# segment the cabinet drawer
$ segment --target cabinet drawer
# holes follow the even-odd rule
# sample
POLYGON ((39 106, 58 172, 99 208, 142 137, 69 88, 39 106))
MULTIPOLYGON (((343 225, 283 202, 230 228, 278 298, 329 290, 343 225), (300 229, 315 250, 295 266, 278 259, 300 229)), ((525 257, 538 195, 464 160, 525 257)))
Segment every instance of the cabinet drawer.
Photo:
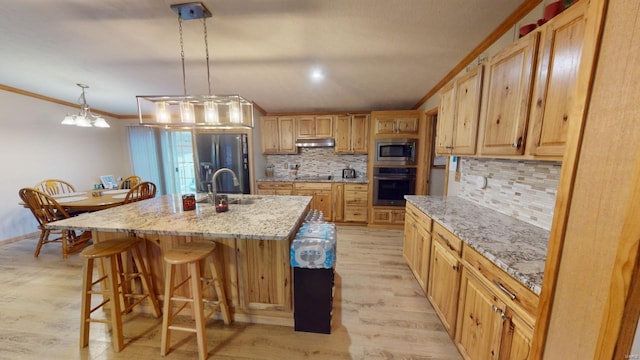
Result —
POLYGON ((464 266, 473 269, 474 273, 484 280, 488 286, 506 302, 508 306, 518 309, 529 317, 529 321, 533 322, 536 316, 539 297, 524 285, 475 250, 465 244, 463 254, 464 266))
POLYGON ((436 222, 433 222, 433 230, 432 232, 434 241, 438 242, 450 251, 455 254, 459 257, 461 255, 462 247, 462 241, 456 236, 449 231, 444 228, 443 226, 436 222))
POLYGON ((405 211, 406 211, 405 217, 410 216, 416 219, 417 224, 427 233, 431 233, 432 223, 432 219, 420 210, 413 204, 407 202, 405 211))
POLYGON ((329 182, 323 183, 311 183, 301 182, 297 182, 292 184, 296 190, 317 190, 321 191, 324 190, 331 191, 333 185, 329 182))
POLYGON ((350 192, 344 194, 344 200, 346 205, 349 206, 367 206, 368 204, 368 197, 366 192, 350 192))
POLYGON ((349 207, 344 209, 344 221, 362 222, 366 222, 367 220, 367 207, 349 207))
POLYGON ((345 191, 364 191, 365 193, 368 192, 368 185, 366 184, 345 184, 345 191))
POLYGON ((258 189, 263 190, 292 190, 293 188, 293 183, 283 182, 259 182, 258 185, 258 189))

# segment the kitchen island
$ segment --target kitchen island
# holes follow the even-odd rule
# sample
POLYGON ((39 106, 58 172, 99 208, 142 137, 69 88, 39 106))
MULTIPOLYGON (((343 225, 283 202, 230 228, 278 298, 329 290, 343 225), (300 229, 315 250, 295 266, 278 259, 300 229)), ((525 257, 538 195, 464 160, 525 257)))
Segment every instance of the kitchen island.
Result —
MULTIPOLYGON (((199 201, 194 211, 182 211, 182 198, 178 195, 166 195, 75 217, 48 224, 50 229, 92 230, 94 243, 129 234, 145 239, 145 248, 155 290, 161 300, 164 293, 164 268, 162 258, 163 251, 181 243, 193 241, 214 241, 218 244, 216 252, 217 259, 223 272, 228 303, 235 321, 293 326, 292 297, 292 272, 289 263, 289 245, 308 212, 311 196, 230 195, 230 203, 228 212, 217 213, 214 206, 206 202, 199 201)), ((186 276, 179 271, 177 276, 186 276)), ((210 292, 204 296, 214 296, 210 292)))

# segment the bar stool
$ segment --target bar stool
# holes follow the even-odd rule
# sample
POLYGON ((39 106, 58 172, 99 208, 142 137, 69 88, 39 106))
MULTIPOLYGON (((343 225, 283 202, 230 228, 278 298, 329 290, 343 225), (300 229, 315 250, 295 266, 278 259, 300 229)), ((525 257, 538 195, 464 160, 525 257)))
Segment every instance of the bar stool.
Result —
POLYGON ((79 255, 84 258, 84 271, 82 293, 80 336, 80 348, 88 346, 89 339, 90 322, 97 322, 106 323, 111 327, 114 351, 119 352, 124 346, 122 326, 122 315, 130 312, 134 306, 139 305, 144 299, 149 298, 156 316, 160 316, 159 304, 148 272, 146 268, 138 245, 141 240, 135 236, 102 241, 86 248, 79 255), (107 274, 93 281, 94 261, 97 259, 103 259, 107 274), (100 318, 92 318, 90 314, 107 304, 110 304, 110 319, 100 318), (137 272, 126 273, 123 264, 123 255, 128 255, 133 257, 134 262, 137 272), (136 278, 140 278, 143 288, 142 294, 133 293, 129 283, 136 278), (103 294, 103 301, 95 307, 91 308, 91 294, 103 294), (94 290, 93 286, 100 283, 100 290, 94 290))
POLYGON ((168 352, 170 347, 170 330, 176 330, 196 333, 199 355, 199 359, 206 359, 208 354, 205 336, 205 322, 219 309, 225 324, 229 325, 231 321, 220 270, 214 256, 216 246, 215 242, 191 242, 178 245, 164 253, 164 260, 166 264, 165 281, 165 290, 162 332, 161 355, 165 356, 168 352), (190 302, 196 327, 173 326, 174 317, 187 307, 190 302), (207 286, 214 288, 217 295, 218 301, 206 301, 213 306, 211 310, 205 317, 204 311, 202 289, 207 286), (183 265, 187 264, 187 278, 174 285, 176 265, 183 265), (201 278, 201 260, 211 257, 210 266, 212 278, 201 278), (175 290, 190 282, 191 297, 175 296, 175 290), (182 304, 177 311, 173 312, 173 302, 181 302, 182 304))

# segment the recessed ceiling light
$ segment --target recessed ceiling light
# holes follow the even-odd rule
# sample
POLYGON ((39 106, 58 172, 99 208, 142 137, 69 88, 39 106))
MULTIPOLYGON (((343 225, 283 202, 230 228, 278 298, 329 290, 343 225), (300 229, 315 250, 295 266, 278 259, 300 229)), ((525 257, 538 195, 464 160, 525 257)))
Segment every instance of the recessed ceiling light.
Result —
POLYGON ((310 78, 314 81, 321 81, 325 76, 321 69, 314 69, 311 71, 310 78))

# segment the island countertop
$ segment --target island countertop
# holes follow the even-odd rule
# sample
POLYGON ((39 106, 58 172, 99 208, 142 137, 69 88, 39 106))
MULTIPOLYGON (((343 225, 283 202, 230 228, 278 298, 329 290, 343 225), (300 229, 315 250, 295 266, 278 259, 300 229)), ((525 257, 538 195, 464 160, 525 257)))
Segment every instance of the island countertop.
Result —
POLYGON ((457 236, 464 242, 528 287, 536 294, 540 294, 548 244, 549 231, 471 202, 454 196, 447 197, 437 196, 407 196, 406 200, 413 204, 430 217, 457 236))
MULTIPOLYGON (((230 204, 227 212, 216 213, 214 206, 205 201, 197 203, 196 209, 191 211, 183 211, 181 195, 167 195, 91 213, 87 213, 67 219, 47 224, 47 229, 67 229, 112 232, 189 236, 198 236, 210 238, 229 238, 271 240, 288 240, 298 228, 312 197, 306 196, 228 195, 236 198, 241 197, 244 201, 249 200, 249 204, 230 204)), ((199 194, 200 199, 206 195, 199 194)))

